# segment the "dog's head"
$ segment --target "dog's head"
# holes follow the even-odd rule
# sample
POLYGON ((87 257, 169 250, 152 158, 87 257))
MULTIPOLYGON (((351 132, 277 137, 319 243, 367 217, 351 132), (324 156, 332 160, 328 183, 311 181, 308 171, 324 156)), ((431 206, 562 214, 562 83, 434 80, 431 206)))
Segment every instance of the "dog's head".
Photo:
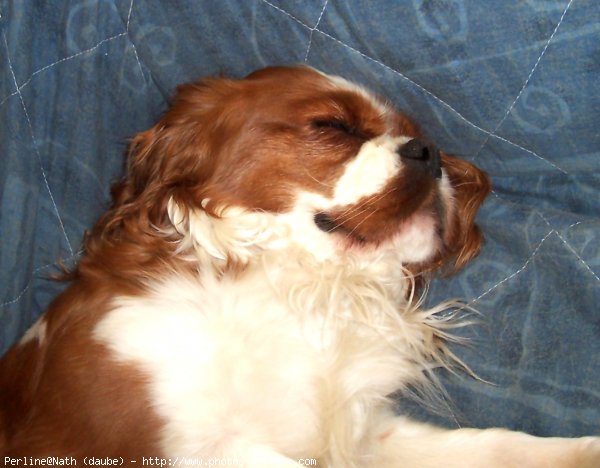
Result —
POLYGON ((417 127, 388 104, 362 88, 337 77, 328 76, 309 68, 265 68, 241 80, 215 78, 179 87, 171 107, 155 127, 138 135, 132 143, 127 177, 114 193, 116 206, 129 206, 151 226, 175 228, 186 244, 222 261, 246 261, 257 251, 291 244, 321 259, 349 253, 393 252, 405 267, 417 274, 446 264, 457 270, 478 252, 482 238, 473 221, 477 210, 490 189, 487 176, 473 165, 443 153, 421 135, 417 127))

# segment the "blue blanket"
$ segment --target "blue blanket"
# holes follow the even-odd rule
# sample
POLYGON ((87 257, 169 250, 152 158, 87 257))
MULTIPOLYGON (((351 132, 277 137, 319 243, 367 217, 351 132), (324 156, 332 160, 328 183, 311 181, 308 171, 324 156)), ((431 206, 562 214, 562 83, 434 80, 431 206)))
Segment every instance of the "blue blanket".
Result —
POLYGON ((447 416, 440 418, 410 407, 419 417, 441 419, 446 425, 503 426, 543 435, 576 435, 600 433, 600 221, 600 14, 597 0, 527 0, 507 3, 488 0, 229 0, 165 2, 160 0, 0 1, 0 352, 4 352, 44 309, 63 285, 49 279, 59 264, 77 262, 83 233, 109 204, 109 186, 121 175, 127 139, 157 119, 178 83, 220 73, 238 77, 269 64, 305 63, 369 86, 407 112, 443 150, 475 162, 493 177, 494 191, 478 217, 488 240, 480 257, 458 276, 432 283, 429 301, 460 297, 480 312, 481 325, 468 331, 471 345, 454 349, 482 380, 440 373, 452 402, 447 416))

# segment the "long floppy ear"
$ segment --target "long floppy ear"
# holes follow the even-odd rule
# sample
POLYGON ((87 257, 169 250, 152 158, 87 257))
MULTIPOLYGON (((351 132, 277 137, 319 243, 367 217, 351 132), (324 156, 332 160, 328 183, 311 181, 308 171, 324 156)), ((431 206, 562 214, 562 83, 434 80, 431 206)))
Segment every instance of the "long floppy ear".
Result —
POLYGON ((210 151, 207 138, 214 130, 215 121, 219 119, 215 114, 216 104, 226 96, 234 82, 230 80, 213 78, 193 84, 185 84, 178 87, 169 109, 155 126, 135 136, 129 146, 127 172, 122 189, 125 197, 153 196, 157 190, 169 189, 191 183, 200 184, 209 177, 214 164, 207 156, 210 151))
POLYGON ((441 273, 447 275, 454 273, 462 268, 479 253, 483 240, 483 236, 479 227, 475 223, 475 218, 478 210, 491 190, 491 183, 487 174, 472 164, 464 160, 442 153, 442 165, 449 179, 452 190, 452 202, 451 206, 446 207, 443 237, 443 244, 438 255, 428 262, 415 265, 409 265, 408 269, 415 275, 417 287, 422 287, 426 280, 423 276, 435 273, 441 273))
MULTIPOLYGON (((129 145, 125 178, 112 187, 112 205, 87 235, 86 248, 92 250, 93 241, 109 241, 126 237, 134 238, 139 233, 156 234, 156 229, 168 225, 168 202, 175 196, 185 198, 191 187, 197 191, 211 175, 215 163, 210 160, 207 135, 212 132, 219 101, 229 92, 233 81, 225 79, 215 78, 204 80, 198 83, 179 86, 168 110, 155 126, 135 136, 129 145)), ((188 204, 202 201, 187 195, 188 204)))
POLYGON ((140 230, 147 231, 144 227, 161 227, 165 221, 166 207, 172 191, 183 184, 183 168, 189 167, 190 162, 203 160, 200 148, 186 137, 186 129, 182 127, 165 125, 164 117, 157 125, 135 136, 129 146, 126 173, 123 179, 112 187, 112 205, 110 209, 99 222, 105 236, 113 231, 122 229, 124 223, 136 222, 140 230))
POLYGON ((187 204, 195 203, 200 207, 201 200, 197 196, 200 189, 210 177, 214 169, 215 163, 211 158, 210 136, 215 134, 215 122, 219 121, 218 115, 219 109, 218 103, 226 97, 234 85, 235 81, 219 78, 210 78, 194 84, 187 84, 179 86, 168 110, 155 126, 136 135, 129 145, 126 176, 112 188, 113 203, 111 209, 100 222, 102 229, 109 232, 119 227, 129 217, 136 219, 141 226, 160 226, 167 221, 167 204, 171 198, 186 199, 187 204), (194 191, 193 196, 188 193, 194 191))
POLYGON ((459 270, 478 254, 482 244, 483 238, 480 228, 475 223, 475 218, 478 210, 491 190, 491 182, 489 176, 483 171, 467 161, 442 153, 442 164, 449 178, 453 190, 454 206, 450 213, 447 222, 448 227, 444 237, 444 250, 438 262, 439 267, 446 267, 445 273, 453 273, 459 270))
POLYGON ((96 233, 105 239, 148 239, 169 237, 169 245, 175 250, 192 251, 220 270, 235 268, 245 263, 252 254, 255 244, 266 245, 275 234, 264 218, 245 211, 233 205, 232 198, 216 168, 223 166, 221 158, 234 153, 235 138, 230 137, 240 131, 245 122, 235 92, 239 82, 220 77, 178 87, 178 91, 169 109, 155 126, 135 136, 129 147, 126 177, 113 188, 113 207, 97 224, 96 233), (249 242, 250 232, 255 234, 256 242, 249 242))

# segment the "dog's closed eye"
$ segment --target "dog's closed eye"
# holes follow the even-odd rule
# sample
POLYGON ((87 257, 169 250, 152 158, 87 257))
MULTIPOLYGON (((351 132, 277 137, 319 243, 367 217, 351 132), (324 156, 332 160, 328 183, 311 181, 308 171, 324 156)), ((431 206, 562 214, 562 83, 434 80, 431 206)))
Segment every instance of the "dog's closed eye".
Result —
POLYGON ((319 118, 312 121, 312 127, 321 132, 326 132, 331 131, 345 134, 345 135, 363 140, 367 140, 374 136, 370 134, 342 119, 334 118, 319 118))

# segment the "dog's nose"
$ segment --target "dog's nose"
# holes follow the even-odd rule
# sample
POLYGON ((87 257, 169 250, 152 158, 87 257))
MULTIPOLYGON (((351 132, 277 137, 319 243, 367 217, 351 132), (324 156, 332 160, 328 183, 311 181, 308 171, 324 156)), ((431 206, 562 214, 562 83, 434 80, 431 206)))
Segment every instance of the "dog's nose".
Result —
POLYGON ((441 178, 441 160, 439 151, 436 147, 418 139, 413 139, 398 148, 397 152, 402 159, 417 162, 422 165, 436 178, 441 178))

